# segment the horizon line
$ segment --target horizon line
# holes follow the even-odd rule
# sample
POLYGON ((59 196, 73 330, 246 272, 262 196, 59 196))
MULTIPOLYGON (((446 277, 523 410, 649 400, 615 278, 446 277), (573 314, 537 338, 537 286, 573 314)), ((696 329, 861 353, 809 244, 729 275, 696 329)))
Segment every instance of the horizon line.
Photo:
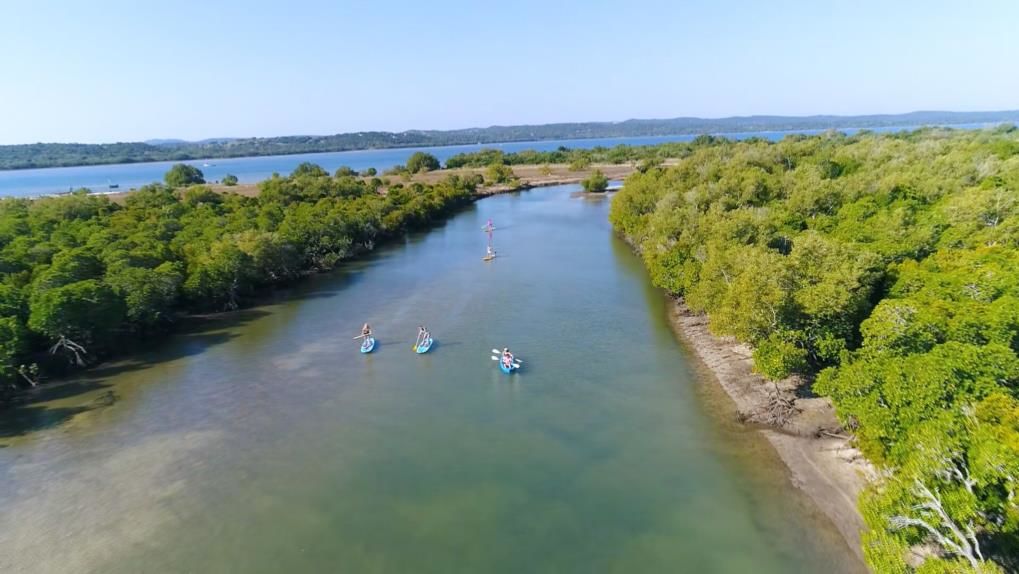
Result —
POLYGON ((434 128, 412 128, 399 131, 379 130, 357 130, 315 134, 308 133, 299 134, 242 136, 218 136, 195 139, 187 139, 172 137, 153 137, 142 140, 122 140, 93 143, 78 141, 42 141, 8 144, 0 144, 0 148, 39 145, 77 145, 100 146, 124 144, 164 145, 169 142, 181 144, 195 144, 245 140, 253 140, 298 137, 330 137, 366 134, 385 134, 400 135, 405 134, 454 133, 506 128, 530 128, 578 125, 620 125, 632 122, 667 122, 671 121, 706 122, 716 122, 738 120, 769 119, 808 120, 848 120, 856 118, 872 118, 876 119, 902 117, 924 114, 1016 115, 1019 120, 1019 109, 1007 109, 1003 110, 918 110, 896 113, 826 114, 795 115, 763 114, 736 115, 715 117, 683 116, 652 118, 628 118, 624 120, 597 120, 537 123, 501 124, 442 129, 434 128))

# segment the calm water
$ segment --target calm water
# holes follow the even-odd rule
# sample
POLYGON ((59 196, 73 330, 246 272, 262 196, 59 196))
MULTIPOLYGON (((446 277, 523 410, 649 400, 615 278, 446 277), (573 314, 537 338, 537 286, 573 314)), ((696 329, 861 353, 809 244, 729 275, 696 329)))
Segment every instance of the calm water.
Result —
MULTIPOLYGON (((443 162, 452 155, 487 148, 497 148, 509 152, 528 149, 553 150, 561 146, 575 148, 612 147, 620 144, 647 145, 673 141, 691 141, 696 135, 653 137, 556 140, 461 146, 427 147, 222 159, 187 162, 202 169, 207 181, 217 181, 227 174, 233 174, 243 183, 257 182, 270 177, 273 173, 288 174, 300 163, 307 161, 319 164, 331 173, 341 166, 347 166, 359 171, 374 167, 380 172, 407 161, 410 155, 417 151, 425 151, 434 155, 443 162)), ((34 196, 63 192, 84 187, 97 191, 107 191, 110 184, 119 184, 119 190, 126 190, 162 180, 165 173, 175 162, 147 163, 5 171, 0 171, 0 196, 34 196)), ((816 134, 824 130, 808 130, 795 132, 761 132, 722 134, 735 139, 743 139, 754 136, 777 140, 791 133, 816 134)), ((876 128, 871 131, 898 131, 909 127, 876 128)), ((982 127, 982 124, 967 124, 954 127, 965 128, 982 127)), ((842 129, 849 135, 860 130, 842 129)))
POLYGON ((722 573, 857 572, 862 568, 834 530, 794 488, 763 438, 732 423, 732 407, 714 385, 699 378, 669 330, 663 296, 650 286, 639 260, 610 232, 606 203, 571 198, 568 186, 485 199, 434 230, 387 249, 339 273, 319 277, 268 305, 231 315, 203 329, 176 337, 136 360, 105 366, 79 382, 48 390, 49 396, 0 418, 0 572, 507 572, 675 572, 722 573), (490 359, 490 349, 508 344, 526 365, 518 375, 505 376, 490 359), (363 357, 351 337, 367 319, 380 337, 376 353, 363 357), (410 350, 419 322, 431 327, 438 341, 429 355, 417 356, 410 350), (483 224, 493 218, 499 259, 485 265, 483 224))

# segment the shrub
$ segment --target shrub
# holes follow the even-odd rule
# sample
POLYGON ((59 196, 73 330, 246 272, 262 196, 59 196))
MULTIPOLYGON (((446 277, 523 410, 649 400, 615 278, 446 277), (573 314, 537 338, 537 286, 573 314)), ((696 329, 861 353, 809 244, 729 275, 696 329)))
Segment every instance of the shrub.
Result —
POLYGON ((205 184, 204 175, 201 170, 193 166, 181 163, 174 165, 164 176, 164 180, 169 187, 182 187, 195 184, 205 184))
POLYGON ((436 157, 427 153, 418 151, 411 155, 407 162, 406 167, 409 172, 414 173, 424 172, 436 170, 440 168, 440 163, 436 157))
POLYGON ((607 177, 599 170, 595 170, 589 177, 581 182, 581 184, 585 191, 589 193, 602 193, 607 190, 609 181, 607 177))

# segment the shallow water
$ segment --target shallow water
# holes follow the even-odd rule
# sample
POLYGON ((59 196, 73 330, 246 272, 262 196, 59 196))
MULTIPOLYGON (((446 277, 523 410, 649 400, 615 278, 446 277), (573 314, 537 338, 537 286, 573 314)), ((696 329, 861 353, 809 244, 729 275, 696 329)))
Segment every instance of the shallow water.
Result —
POLYGON ((704 382, 669 329, 664 298, 649 283, 639 260, 613 235, 606 219, 608 202, 569 198, 576 187, 564 186, 484 199, 444 224, 329 275, 319 276, 268 305, 228 315, 202 329, 180 335, 133 360, 104 366, 77 382, 49 389, 37 401, 0 416, 0 571, 81 572, 857 572, 863 569, 835 530, 789 482, 785 470, 761 436, 732 423, 732 406, 713 384, 704 382), (512 377, 499 372, 489 350, 509 345, 525 366, 512 377), (362 356, 353 337, 363 321, 371 321, 379 340, 374 354, 362 356), (419 323, 427 324, 437 339, 430 353, 417 356, 411 349, 419 323), (484 264, 484 221, 495 221, 497 260, 484 264))

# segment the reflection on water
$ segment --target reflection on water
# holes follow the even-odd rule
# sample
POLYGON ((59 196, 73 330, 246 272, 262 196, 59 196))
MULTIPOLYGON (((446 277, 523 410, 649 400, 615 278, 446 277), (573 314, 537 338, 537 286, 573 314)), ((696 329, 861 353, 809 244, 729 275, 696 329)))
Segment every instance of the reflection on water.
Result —
POLYGON ((571 186, 486 199, 444 225, 380 252, 333 275, 316 277, 270 304, 200 324, 132 360, 103 367, 70 384, 54 387, 4 416, 0 465, 6 488, 0 491, 0 570, 130 572, 148 571, 565 572, 856 572, 862 568, 831 528, 790 485, 783 469, 763 439, 731 422, 732 407, 714 385, 701 383, 667 325, 664 299, 648 282, 639 260, 611 232, 606 219, 607 203, 570 199, 571 186), (491 349, 510 346, 525 363, 519 375, 505 376, 490 361, 491 349), (373 323, 380 346, 365 357, 351 338, 364 321, 373 323), (424 323, 434 332, 438 344, 425 356, 411 352, 417 325, 424 323), (485 265, 483 223, 495 220, 500 259, 485 265))

